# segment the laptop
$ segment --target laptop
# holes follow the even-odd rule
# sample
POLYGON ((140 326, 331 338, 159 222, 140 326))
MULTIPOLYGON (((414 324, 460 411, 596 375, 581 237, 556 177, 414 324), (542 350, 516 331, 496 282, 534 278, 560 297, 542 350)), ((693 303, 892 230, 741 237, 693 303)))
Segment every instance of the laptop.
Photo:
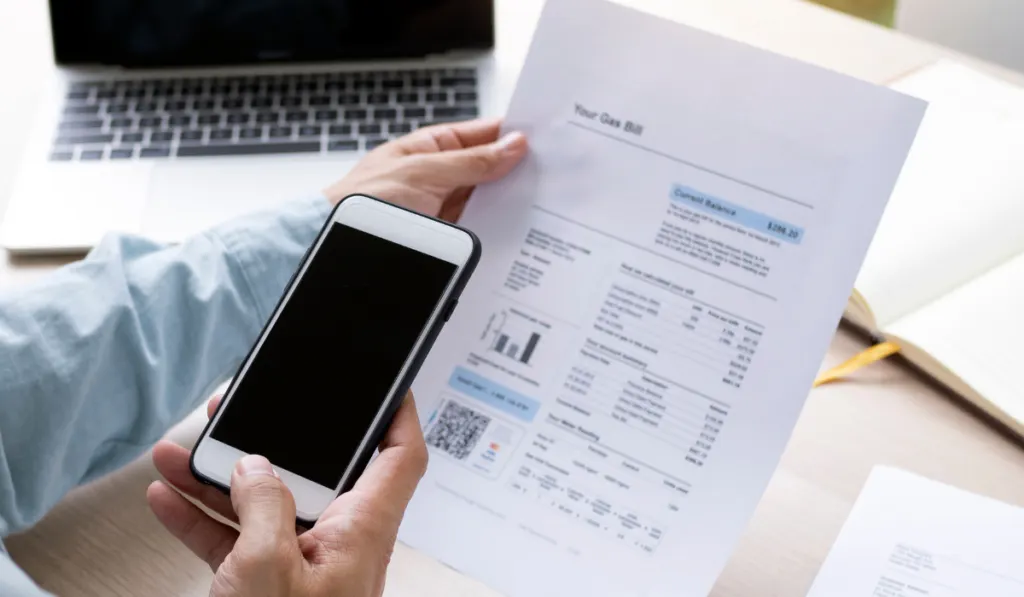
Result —
POLYGON ((362 154, 389 140, 430 124, 496 114, 493 86, 494 0, 49 0, 55 64, 53 83, 40 106, 0 231, 0 244, 15 253, 59 253, 89 250, 110 230, 137 234, 173 243, 232 217, 295 198, 313 195, 343 176, 362 154))

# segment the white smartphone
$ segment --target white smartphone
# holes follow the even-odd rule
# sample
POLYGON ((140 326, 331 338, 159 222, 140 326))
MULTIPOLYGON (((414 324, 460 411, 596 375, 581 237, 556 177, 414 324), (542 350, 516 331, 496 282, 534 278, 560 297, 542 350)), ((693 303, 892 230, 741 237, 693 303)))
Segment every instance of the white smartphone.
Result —
POLYGON ((191 453, 190 466, 195 477, 228 492, 233 466, 245 454, 259 454, 269 459, 295 498, 299 522, 311 525, 336 496, 350 489, 371 458, 434 340, 452 311, 480 256, 480 242, 468 231, 364 195, 351 195, 340 202, 316 239, 191 453))

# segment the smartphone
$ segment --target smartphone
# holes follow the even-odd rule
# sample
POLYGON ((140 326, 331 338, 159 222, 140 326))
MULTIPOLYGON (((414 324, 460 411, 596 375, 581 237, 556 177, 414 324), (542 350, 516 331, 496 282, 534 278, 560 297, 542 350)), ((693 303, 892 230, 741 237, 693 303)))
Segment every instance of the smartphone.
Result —
POLYGON ((233 467, 245 454, 259 454, 269 459, 294 496, 300 523, 312 524, 337 495, 350 489, 373 455, 422 362, 451 313, 480 256, 480 243, 471 232, 364 195, 352 195, 339 202, 311 247, 191 453, 190 464, 194 476, 227 492, 233 467))

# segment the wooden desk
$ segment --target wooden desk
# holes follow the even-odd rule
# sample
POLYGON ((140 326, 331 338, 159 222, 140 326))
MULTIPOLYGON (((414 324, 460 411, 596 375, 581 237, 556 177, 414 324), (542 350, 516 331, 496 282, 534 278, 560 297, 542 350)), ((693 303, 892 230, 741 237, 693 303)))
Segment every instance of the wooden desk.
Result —
MULTIPOLYGON (((894 361, 873 366, 854 382, 813 391, 780 465, 748 529, 712 594, 716 596, 743 597, 767 595, 804 596, 871 468, 879 464, 894 465, 1009 502, 1024 505, 1024 451, 959 406, 957 400, 894 361)), ((43 587, 62 595, 96 595, 196 596, 207 594, 211 573, 165 533, 145 507, 144 489, 157 475, 145 457, 117 473, 73 493, 32 531, 7 541, 11 554, 43 587)), ((929 45, 793 0, 635 0, 637 4, 715 32, 875 82, 884 82, 928 63, 946 53, 929 45)), ((497 593, 403 546, 397 547, 385 594, 392 597, 490 597, 497 593)), ((23 65, 10 62, 31 49, 27 63, 45 65, 45 44, 28 37, 46 32, 41 11, 11 19, 9 12, 23 10, 22 3, 5 3, 0 10, 0 61, 28 79, 35 75, 23 65)), ((540 3, 535 0, 499 0, 499 58, 513 62, 521 59, 540 3)), ((46 260, 0 267, 0 286, 18 283, 53 266, 46 260)), ((862 348, 861 339, 840 329, 824 362, 831 366, 862 348)), ((14 137, 0 143, 0 197, 5 197, 12 170, 7 159, 17 154, 14 137)), ((0 116, 31 105, 33 90, 0 99, 0 116)), ((171 433, 172 438, 187 444, 196 434, 202 418, 194 415, 171 433)))

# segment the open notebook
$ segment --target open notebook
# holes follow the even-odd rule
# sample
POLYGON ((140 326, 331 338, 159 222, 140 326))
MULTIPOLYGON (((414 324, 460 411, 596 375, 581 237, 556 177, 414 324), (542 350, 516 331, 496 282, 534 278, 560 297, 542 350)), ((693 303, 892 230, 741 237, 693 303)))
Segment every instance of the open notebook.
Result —
POLYGON ((818 380, 826 382, 891 352, 897 352, 1020 435, 1024 437, 1024 90, 953 63, 941 62, 896 81, 891 87, 931 102, 905 166, 859 276, 844 317, 885 342, 818 380))

